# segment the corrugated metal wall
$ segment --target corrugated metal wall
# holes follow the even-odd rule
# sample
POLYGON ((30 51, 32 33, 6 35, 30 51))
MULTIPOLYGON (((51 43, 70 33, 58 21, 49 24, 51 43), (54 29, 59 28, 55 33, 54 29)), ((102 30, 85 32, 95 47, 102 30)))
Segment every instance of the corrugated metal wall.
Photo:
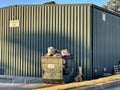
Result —
POLYGON ((90 27, 91 19, 91 6, 89 5, 38 5, 34 5, 32 6, 14 6, 3 8, 0 9, 0 30, 1 44, 0 67, 4 70, 4 74, 7 75, 37 76, 41 76, 41 64, 40 60, 41 56, 45 54, 47 51, 47 47, 52 46, 59 49, 68 48, 69 52, 71 52, 74 56, 74 66, 76 71, 79 65, 83 67, 83 72, 86 79, 88 79, 92 78, 92 72, 91 51, 91 25, 90 27), (20 26, 18 27, 10 27, 10 20, 19 20, 20 26))
POLYGON ((120 58, 120 17, 114 14, 112 14, 109 12, 107 12, 103 10, 97 8, 93 8, 93 17, 94 15, 93 22, 93 72, 94 77, 98 77, 102 75, 105 72, 113 73, 113 66, 117 64, 119 64, 120 58), (106 67, 106 72, 105 70, 106 67))

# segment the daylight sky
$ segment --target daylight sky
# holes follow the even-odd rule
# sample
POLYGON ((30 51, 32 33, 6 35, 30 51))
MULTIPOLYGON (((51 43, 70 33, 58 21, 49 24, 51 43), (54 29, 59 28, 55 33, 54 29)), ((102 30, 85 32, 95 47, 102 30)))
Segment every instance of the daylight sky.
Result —
POLYGON ((95 4, 99 6, 102 6, 104 3, 105 5, 108 0, 0 0, 0 7, 2 7, 14 5, 28 4, 42 4, 46 2, 53 1, 54 1, 58 4, 74 4, 87 3, 91 3, 95 4))

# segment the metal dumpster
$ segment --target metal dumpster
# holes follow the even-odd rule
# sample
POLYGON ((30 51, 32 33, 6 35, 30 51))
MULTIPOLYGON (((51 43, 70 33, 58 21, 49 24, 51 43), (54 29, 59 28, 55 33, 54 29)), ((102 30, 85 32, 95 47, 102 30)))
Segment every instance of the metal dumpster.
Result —
POLYGON ((72 81, 73 79, 73 71, 74 73, 73 68, 73 61, 71 56, 69 57, 61 57, 63 58, 58 57, 49 56, 47 57, 42 57, 41 62, 42 66, 41 64, 42 68, 42 78, 44 82, 49 83, 67 83, 72 81), (63 63, 63 59, 67 62, 66 63, 64 66, 63 63))

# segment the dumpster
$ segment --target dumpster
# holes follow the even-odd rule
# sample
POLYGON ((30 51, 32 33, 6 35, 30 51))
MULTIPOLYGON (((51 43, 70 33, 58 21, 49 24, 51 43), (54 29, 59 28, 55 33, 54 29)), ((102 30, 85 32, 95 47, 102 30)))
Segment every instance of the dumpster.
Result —
POLYGON ((73 78, 74 69, 73 68, 73 58, 72 56, 62 57, 50 56, 44 57, 46 56, 42 56, 41 61, 42 59, 41 63, 42 69, 42 78, 44 82, 49 83, 67 83, 72 82, 73 78), (64 59, 65 65, 63 62, 64 59))

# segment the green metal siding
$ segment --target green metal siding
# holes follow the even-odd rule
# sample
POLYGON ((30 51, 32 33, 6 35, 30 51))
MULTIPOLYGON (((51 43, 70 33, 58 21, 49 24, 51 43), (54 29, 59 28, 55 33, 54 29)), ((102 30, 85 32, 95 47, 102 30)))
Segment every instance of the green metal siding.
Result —
POLYGON ((0 60, 1 64, 0 67, 4 69, 4 74, 6 75, 10 75, 31 76, 41 76, 41 56, 45 54, 47 51, 47 47, 52 46, 59 49, 68 48, 69 52, 71 52, 74 56, 74 62, 75 72, 78 68, 78 66, 82 66, 83 68, 83 72, 86 79, 91 79, 92 77, 92 70, 91 41, 91 24, 90 26, 91 20, 91 6, 89 5, 33 5, 27 6, 14 6, 3 8, 0 9, 0 20, 1 44, 1 52, 0 60), (11 28, 9 24, 10 24, 10 20, 15 20, 18 19, 20 23, 20 26, 18 27, 11 28))
POLYGON ((102 76, 104 72, 113 73, 113 66, 119 63, 120 59, 120 39, 119 41, 120 37, 120 17, 114 14, 112 14, 103 10, 97 8, 93 8, 93 18, 94 16, 93 21, 93 74, 94 72, 93 77, 98 77, 102 76), (107 15, 106 16, 106 20, 104 22, 103 18, 103 14, 107 15), (106 68, 106 71, 104 71, 104 68, 106 68), (97 72, 94 71, 97 70, 97 72))
MULTIPOLYGON (((0 32, 2 29, 2 14, 0 9, 0 32)), ((0 58, 1 56, 1 33, 0 35, 0 58)))

